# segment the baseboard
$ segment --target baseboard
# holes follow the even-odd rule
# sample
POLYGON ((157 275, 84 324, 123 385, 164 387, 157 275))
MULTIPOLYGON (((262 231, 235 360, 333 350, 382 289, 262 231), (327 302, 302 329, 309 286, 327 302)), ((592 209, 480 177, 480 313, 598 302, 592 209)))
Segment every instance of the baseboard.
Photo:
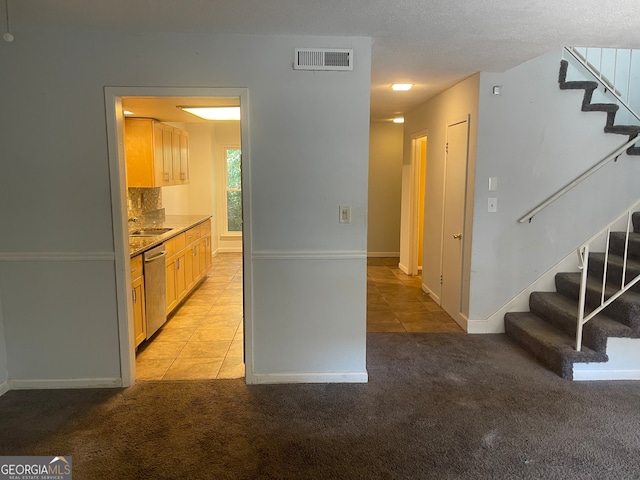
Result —
POLYGON ((367 257, 370 258, 399 258, 400 256, 400 252, 367 252, 367 257))
POLYGON ((90 388, 110 388, 122 386, 122 378, 83 378, 81 379, 9 379, 7 383, 10 390, 46 389, 67 389, 90 388))
POLYGON ((242 247, 220 247, 216 250, 216 254, 221 253, 242 253, 242 247))
POLYGON ((595 370, 581 371, 574 368, 573 375, 573 381, 588 381, 611 380, 640 380, 640 370, 595 370))
POLYGON ((440 306, 441 305, 440 298, 439 296, 428 287, 424 284, 422 284, 422 291, 430 296, 435 303, 440 306))
POLYGON ((213 257, 217 256, 220 251, 220 249, 218 248, 213 251, 212 252, 212 257, 213 257))
POLYGON ((364 371, 362 372, 342 372, 320 373, 302 373, 251 374, 247 371, 246 380, 246 384, 282 384, 305 383, 368 383, 368 373, 364 371))
POLYGON ((398 263, 398 267, 401 271, 407 275, 409 275, 409 272, 408 267, 404 266, 402 263, 398 263))
POLYGON ((10 390, 8 381, 5 381, 0 384, 0 396, 4 395, 6 393, 10 390))
POLYGON ((505 314, 509 312, 522 311, 529 311, 529 298, 531 293, 535 291, 550 292, 555 291, 555 275, 560 272, 567 271, 578 271, 577 264, 577 255, 572 252, 553 266, 495 312, 485 319, 479 319, 469 320, 480 328, 480 322, 485 324, 484 331, 472 332, 475 333, 505 333, 504 320, 505 314))

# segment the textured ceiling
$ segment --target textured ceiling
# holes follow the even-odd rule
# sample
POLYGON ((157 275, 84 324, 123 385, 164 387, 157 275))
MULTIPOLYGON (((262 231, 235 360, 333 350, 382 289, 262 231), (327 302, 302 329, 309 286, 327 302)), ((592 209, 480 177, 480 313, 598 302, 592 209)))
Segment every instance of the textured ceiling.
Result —
POLYGON ((270 34, 369 36, 373 39, 371 98, 371 115, 374 120, 385 119, 404 112, 477 71, 503 71, 552 49, 565 45, 610 46, 640 48, 640 0, 465 0, 120 0, 8 0, 12 30, 18 39, 21 31, 49 29, 105 30, 127 32, 219 32, 270 34), (411 82, 416 86, 411 92, 391 92, 389 86, 392 82, 411 82))

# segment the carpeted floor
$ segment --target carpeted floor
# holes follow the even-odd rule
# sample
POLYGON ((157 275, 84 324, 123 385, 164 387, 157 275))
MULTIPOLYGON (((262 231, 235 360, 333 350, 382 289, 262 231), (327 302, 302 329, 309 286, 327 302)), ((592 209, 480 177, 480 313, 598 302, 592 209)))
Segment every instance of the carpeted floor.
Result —
POLYGON ((640 478, 640 382, 571 383, 542 368, 503 335, 484 335, 369 333, 368 338, 369 384, 244 386, 243 380, 230 380, 142 382, 126 390, 11 391, 0 398, 0 455, 72 455, 74 479, 346 479, 459 479, 572 478, 623 479, 640 478))

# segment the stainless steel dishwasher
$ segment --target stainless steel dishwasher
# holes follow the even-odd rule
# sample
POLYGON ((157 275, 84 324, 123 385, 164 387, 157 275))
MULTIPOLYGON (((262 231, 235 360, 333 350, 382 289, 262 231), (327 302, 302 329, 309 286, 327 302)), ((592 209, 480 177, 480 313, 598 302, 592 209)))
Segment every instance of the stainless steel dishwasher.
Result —
POLYGON ((166 251, 164 243, 145 252, 144 253, 144 272, 145 294, 146 324, 146 338, 149 339, 166 321, 166 251))

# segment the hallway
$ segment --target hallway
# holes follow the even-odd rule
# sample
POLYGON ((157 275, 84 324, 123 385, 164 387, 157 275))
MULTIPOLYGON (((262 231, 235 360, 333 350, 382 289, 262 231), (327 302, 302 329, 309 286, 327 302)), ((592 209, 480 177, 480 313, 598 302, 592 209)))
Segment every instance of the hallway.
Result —
MULTIPOLYGON (((136 380, 186 380, 244 378, 242 314, 242 257, 240 253, 223 253, 213 257, 213 266, 207 278, 189 298, 174 313, 151 341, 145 342, 140 346, 136 359, 136 380)), ((421 292, 420 277, 408 277, 397 268, 397 258, 375 258, 368 260, 367 332, 380 332, 465 333, 428 295, 421 292)))

